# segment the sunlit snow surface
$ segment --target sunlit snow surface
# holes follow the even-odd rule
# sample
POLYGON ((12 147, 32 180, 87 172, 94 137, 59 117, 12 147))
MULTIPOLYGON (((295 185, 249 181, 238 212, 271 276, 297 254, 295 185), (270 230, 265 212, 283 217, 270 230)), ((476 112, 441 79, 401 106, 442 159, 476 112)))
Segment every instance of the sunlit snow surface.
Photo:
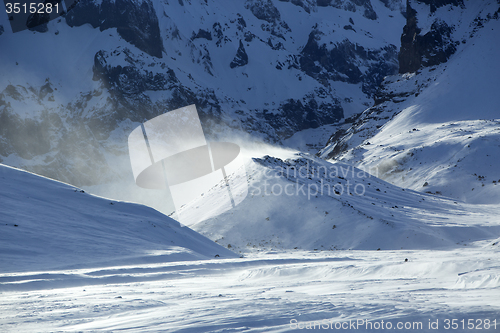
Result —
MULTIPOLYGON (((303 327, 313 321, 334 325, 359 320, 390 323, 422 322, 423 331, 428 331, 429 319, 443 327, 446 319, 478 319, 499 320, 500 258, 498 208, 490 205, 476 206, 476 211, 465 211, 470 205, 402 189, 371 177, 366 196, 326 196, 306 201, 306 205, 330 206, 338 227, 332 230, 331 221, 317 219, 313 209, 308 222, 297 215, 299 223, 281 224, 289 229, 288 240, 280 246, 271 244, 274 239, 264 221, 253 233, 239 234, 221 229, 227 236, 220 244, 236 240, 246 257, 238 258, 223 248, 147 207, 90 196, 73 187, 2 166, 2 222, 0 268, 0 331, 13 332, 82 331, 217 332, 276 332, 299 331, 293 319, 303 327), (427 204, 414 200, 413 205, 421 208, 417 215, 430 217, 428 222, 409 216, 398 224, 387 225, 381 219, 391 207, 384 207, 382 198, 401 192, 396 201, 410 203, 412 199, 426 199, 427 204), (325 241, 328 229, 341 235, 331 239, 342 244, 342 235, 359 232, 351 241, 353 247, 369 248, 381 243, 393 249, 358 250, 323 248, 308 250, 291 248, 294 241, 306 247, 304 239, 314 238, 325 241), (258 248, 243 246, 244 237, 267 237, 270 242, 258 248), (372 199, 379 207, 370 211, 359 204, 372 199), (405 242, 418 250, 394 249, 405 242), (428 230, 439 226, 442 230, 431 237, 428 230), (463 232, 455 231, 460 223, 463 232), (304 223, 309 226, 308 230, 300 227, 304 223), (436 240, 436 235, 442 236, 445 240, 436 240), (422 229, 418 235, 413 232, 422 229)), ((259 210, 269 210, 278 197, 249 197, 235 209, 253 209, 254 213, 235 225, 254 224, 262 215, 259 210), (262 206, 262 199, 268 202, 267 208, 262 206)), ((247 166, 250 176, 256 179, 270 166, 281 163, 279 159, 261 158, 247 166)), ((283 205, 303 198, 291 196, 280 199, 283 205)), ((232 221, 229 212, 220 216, 229 226, 232 221)), ((277 181, 293 183, 291 180, 273 178, 277 181)), ((303 161, 309 158, 296 156, 294 160, 303 161)), ((328 162, 310 159, 311 164, 328 162)), ((345 175, 344 180, 361 181, 345 175)))
MULTIPOLYGON (((279 332, 300 331, 289 324, 294 319, 305 325, 310 321, 341 323, 351 320, 363 320, 391 322, 395 326, 400 322, 422 322, 424 329, 410 331, 429 332, 428 323, 439 321, 440 332, 444 331, 445 319, 486 319, 499 321, 500 303, 498 297, 500 264, 498 247, 485 244, 473 248, 445 251, 379 251, 289 252, 255 255, 243 259, 179 262, 170 264, 140 265, 83 270, 71 270, 42 273, 2 274, 0 305, 2 310, 0 320, 2 331, 15 332, 72 331, 217 332, 279 332)), ((358 331, 370 332, 362 325, 358 331)))

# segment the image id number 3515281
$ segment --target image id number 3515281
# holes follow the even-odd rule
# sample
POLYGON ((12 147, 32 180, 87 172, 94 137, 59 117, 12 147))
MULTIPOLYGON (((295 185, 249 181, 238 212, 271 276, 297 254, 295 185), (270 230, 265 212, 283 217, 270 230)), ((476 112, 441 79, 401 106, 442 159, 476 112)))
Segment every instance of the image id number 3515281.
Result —
MULTIPOLYGON (((496 330, 497 326, 497 320, 481 319, 470 319, 466 320, 464 319, 460 320, 456 319, 444 319, 444 329, 449 330, 453 330, 457 329, 466 330, 466 329, 473 330, 483 329, 487 330, 492 329, 496 330)), ((500 322, 499 325, 500 327, 500 322)))
POLYGON ((37 13, 40 14, 44 14, 59 13, 59 3, 53 4, 49 2, 47 3, 38 3, 5 3, 6 9, 6 14, 18 14, 22 13, 26 14, 30 13, 33 14, 37 13))

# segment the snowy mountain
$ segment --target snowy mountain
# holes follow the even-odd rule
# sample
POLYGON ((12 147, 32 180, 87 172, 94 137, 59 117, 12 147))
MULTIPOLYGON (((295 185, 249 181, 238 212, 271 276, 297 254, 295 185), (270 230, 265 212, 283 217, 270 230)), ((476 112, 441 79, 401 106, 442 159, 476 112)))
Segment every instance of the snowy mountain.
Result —
MULTIPOLYGON (((352 250, 448 249, 462 246, 483 240, 500 238, 500 226, 498 222, 499 208, 495 205, 473 205, 395 186, 350 165, 339 162, 333 164, 320 159, 304 156, 295 156, 285 159, 266 156, 248 162, 246 166, 249 179, 249 193, 246 199, 232 210, 190 226, 195 230, 230 249, 244 253, 267 250, 290 250, 297 249, 323 251, 352 250)), ((204 196, 204 203, 212 207, 216 206, 222 190, 216 187, 204 196)), ((203 208, 196 200, 180 211, 187 211, 196 216, 196 211, 203 208)))
MULTIPOLYGON (((260 139, 277 140, 295 133, 282 144, 313 153, 330 136, 328 143, 318 154, 322 159, 339 161, 370 172, 391 184, 426 194, 441 195, 472 203, 497 203, 500 177, 495 170, 497 121, 480 119, 494 119, 499 103, 495 90, 498 85, 498 47, 490 42, 498 36, 498 2, 412 1, 402 8, 400 2, 379 1, 353 2, 324 2, 248 1, 244 3, 199 3, 183 1, 123 3, 124 7, 140 5, 142 9, 107 19, 116 3, 82 1, 63 18, 49 22, 45 32, 4 33, 0 36, 9 47, 9 52, 1 54, 6 60, 25 59, 24 64, 6 68, 3 82, 19 81, 20 85, 8 84, 2 96, 1 144, 4 162, 76 184, 87 184, 86 190, 112 198, 145 203, 167 214, 171 212, 162 193, 138 189, 132 178, 126 143, 127 134, 143 121, 185 103, 196 102, 206 135, 212 139, 227 139, 257 152, 249 157, 261 158, 267 149, 250 144, 260 139), (344 117, 307 124, 302 122, 309 113, 302 108, 277 110, 282 101, 302 95, 312 87, 319 87, 344 96, 340 99, 344 117), (374 68, 394 68, 397 57, 400 71, 419 70, 386 77, 381 87, 376 90, 374 68), (40 60, 64 54, 66 59, 42 68, 30 60, 29 46, 37 48, 40 60), (295 65, 276 67, 276 61, 295 53, 295 65), (376 105, 359 114, 370 95, 376 105), (390 56, 390 50, 401 39, 401 51, 390 56), (122 30, 123 22, 141 22, 128 29, 122 30), (52 41, 59 52, 42 47, 52 41), (161 52, 145 47, 153 44, 161 47, 161 52), (351 94, 358 94, 351 104, 346 102, 351 94), (197 27, 186 23, 186 14, 197 27), (27 79, 31 88, 24 87, 27 79)), ((316 116, 322 112, 317 97, 329 99, 328 94, 314 95, 316 116)), ((344 249, 362 245, 331 244, 344 249)), ((186 207, 196 207, 199 203, 193 202, 186 207)), ((184 214, 197 214, 184 209, 184 214)))
POLYGON ((149 264, 177 261, 210 259, 217 255, 222 258, 234 258, 235 254, 221 247, 164 215, 148 207, 135 204, 110 200, 90 195, 78 188, 0 164, 0 229, 0 273, 61 269, 142 264, 149 264))
POLYGON ((402 9, 400 1, 378 0, 227 1, 106 0, 81 2, 65 16, 14 34, 9 31, 8 18, 0 16, 0 157, 4 162, 84 186, 84 190, 0 164, 0 331, 12 332, 87 331, 196 332, 291 332, 335 330, 377 332, 497 332, 500 327, 500 224, 498 154, 500 145, 498 116, 500 1, 410 0, 402 9), (168 214, 164 192, 138 189, 132 178, 126 145, 128 133, 144 121, 173 108, 193 103, 199 107, 205 133, 211 139, 238 143, 247 174, 248 196, 229 211, 221 199, 240 174, 232 174, 178 210, 188 228, 153 209, 124 201, 144 202, 168 214), (199 222, 208 209, 212 216, 199 222), (87 192, 115 198, 95 197, 87 192))
MULTIPOLYGON (((421 5, 417 11, 425 14, 416 17, 420 32, 414 40, 417 45, 433 32, 437 20, 450 31, 449 41, 453 41, 453 54, 447 54, 448 59, 432 60, 423 53, 417 60, 401 65, 403 70, 417 65, 419 71, 386 78, 381 90, 376 94, 377 105, 368 109, 355 120, 351 127, 342 129, 332 136, 327 146, 320 151, 320 156, 328 160, 333 159, 352 164, 363 169, 376 171, 378 176, 392 184, 422 192, 446 196, 473 203, 499 204, 500 198, 498 165, 500 97, 497 92, 500 85, 498 56, 500 49, 493 41, 498 39, 500 28, 500 4, 496 2, 468 2, 459 6, 449 5, 437 8, 421 5)), ((450 49, 438 44, 437 50, 450 49)), ((436 57, 440 58, 439 52, 435 52, 436 57)))
MULTIPOLYGON (((326 250, 349 249, 408 249, 451 248, 483 239, 498 239, 498 213, 495 205, 500 201, 500 176, 496 168, 499 144, 497 115, 500 100, 496 90, 500 86, 498 56, 500 49, 493 43, 500 30, 499 3, 491 2, 434 6, 423 3, 413 5, 418 11, 407 17, 407 25, 418 23, 422 39, 428 44, 421 56, 417 73, 405 73, 387 77, 375 96, 376 104, 359 115, 338 124, 336 133, 330 137, 328 144, 317 155, 327 162, 301 154, 295 156, 289 152, 276 152, 264 158, 265 153, 254 152, 254 160, 247 162, 250 190, 246 201, 230 211, 190 227, 221 244, 244 253, 266 249, 289 249, 326 250), (443 49, 443 39, 432 39, 437 20, 451 32, 448 41, 460 40, 454 50, 443 58, 431 49, 443 49), (290 170, 297 170, 304 166, 307 174, 288 176, 290 170), (287 170, 287 175, 275 176, 273 170, 277 168, 287 170), (309 169, 334 171, 319 175, 309 169), (425 52, 435 54, 439 59, 431 60, 425 52), (360 193, 351 195, 358 185, 360 193)), ((180 213, 189 212, 195 216, 203 208, 201 199, 188 205, 180 213)), ((312 140, 322 137, 318 131, 307 130, 302 137, 308 136, 312 140)), ((207 204, 216 206, 217 191, 215 187, 207 204)), ((302 133, 298 132, 288 141, 300 142, 302 133)), ((424 43, 415 36, 414 43, 424 43)), ((399 63, 404 69, 409 63, 399 63)))
POLYGON ((80 186, 128 179, 130 168, 118 169, 116 158, 126 156, 126 136, 141 122, 182 106, 196 104, 207 135, 214 140, 241 134, 251 141, 280 142, 298 131, 332 123, 361 112, 372 104, 373 95, 384 76, 397 73, 401 31, 405 23, 401 1, 355 1, 351 0, 333 1, 181 1, 177 0, 111 1, 81 0, 64 16, 28 30, 11 33, 7 15, 0 15, 2 51, 0 55, 0 158, 4 163, 80 186))

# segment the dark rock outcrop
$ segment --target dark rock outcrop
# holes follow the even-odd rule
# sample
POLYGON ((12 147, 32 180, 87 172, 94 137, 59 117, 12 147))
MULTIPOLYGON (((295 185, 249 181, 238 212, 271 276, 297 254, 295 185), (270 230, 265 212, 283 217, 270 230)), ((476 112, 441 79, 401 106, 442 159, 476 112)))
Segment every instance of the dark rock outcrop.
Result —
POLYGON ((200 38, 205 39, 210 41, 212 40, 212 36, 210 32, 202 29, 199 29, 198 33, 195 34, 194 31, 191 39, 192 40, 198 39, 200 38))
MULTIPOLYGON (((404 28, 401 38, 401 47, 399 57, 399 73, 414 72, 423 67, 433 66, 447 61, 450 56, 456 51, 456 46, 460 43, 457 41, 452 41, 451 34, 454 28, 448 26, 444 21, 437 19, 433 22, 430 31, 423 35, 420 34, 421 30, 418 26, 417 13, 411 6, 410 1, 407 0, 407 22, 404 28)), ((460 0, 426 0, 426 3, 431 3, 431 9, 446 4, 451 4, 460 3, 460 0)))
POLYGON ((356 12, 359 10, 363 10, 363 16, 371 20, 377 20, 377 15, 372 6, 370 0, 349 0, 345 1, 333 0, 317 0, 316 4, 320 7, 325 7, 330 6, 352 12, 356 12))
POLYGON ((281 39, 286 40, 285 35, 291 31, 291 30, 287 23, 281 19, 281 15, 278 9, 276 8, 271 0, 246 0, 245 7, 250 10, 253 15, 257 18, 266 22, 266 23, 261 24, 260 28, 264 31, 269 32, 273 36, 277 37, 281 39))
MULTIPOLYGON (((157 91, 158 90, 168 90, 174 85, 179 83, 172 69, 165 69, 160 73, 155 73, 148 71, 138 69, 132 61, 128 66, 113 66, 108 64, 107 57, 110 56, 108 52, 102 51, 97 52, 94 58, 93 75, 94 80, 99 80, 103 83, 105 87, 115 94, 124 95, 130 95, 139 94, 147 90, 157 91)), ((122 52, 127 55, 131 52, 125 48, 122 52)))
POLYGON ((239 46, 236 54, 234 58, 230 64, 230 68, 232 68, 244 66, 248 64, 248 56, 246 52, 243 44, 241 40, 239 42, 239 46))
POLYGON ((328 80, 347 82, 355 84, 359 83, 363 83, 363 92, 369 95, 373 94, 385 76, 397 73, 397 48, 393 44, 379 49, 367 49, 362 46, 346 40, 336 44, 332 47, 327 47, 327 45, 318 43, 322 33, 317 30, 313 30, 310 34, 307 43, 301 52, 301 56, 299 61, 301 69, 308 75, 327 85, 328 80), (359 68, 363 66, 369 68, 363 73, 359 68))
MULTIPOLYGON (((285 102, 281 107, 283 111, 282 122, 284 118, 289 123, 289 127, 293 128, 297 130, 311 128, 316 128, 326 123, 333 123, 340 120, 343 116, 343 111, 339 100, 335 100, 335 104, 324 102, 319 103, 315 99, 294 100, 292 99, 285 102)), ((272 118, 268 116, 266 120, 273 122, 272 118)), ((292 133, 287 134, 291 135, 292 133)))
POLYGON ((459 6, 463 6, 464 5, 463 0, 420 0, 419 2, 425 3, 426 4, 430 6, 430 9, 431 13, 435 12, 437 8, 447 5, 459 6))
POLYGON ((47 32, 48 30, 47 24, 50 20, 50 15, 46 13, 36 13, 29 15, 29 16, 26 22, 26 26, 29 30, 33 31, 42 32, 47 32))
POLYGON ((274 5, 271 0, 255 0, 253 1, 247 1, 246 7, 251 10, 252 14, 257 18, 265 21, 270 23, 274 23, 278 20, 280 20, 280 13, 278 9, 274 5))
POLYGON ((103 0, 102 3, 98 4, 90 0, 82 0, 76 4, 74 8, 66 15, 66 21, 69 26, 80 26, 87 23, 91 24, 95 28, 99 27, 101 31, 111 28, 116 28, 120 36, 128 42, 152 56, 162 58, 163 45, 160 33, 158 19, 151 0, 144 0, 141 2, 137 2, 130 0, 103 0))

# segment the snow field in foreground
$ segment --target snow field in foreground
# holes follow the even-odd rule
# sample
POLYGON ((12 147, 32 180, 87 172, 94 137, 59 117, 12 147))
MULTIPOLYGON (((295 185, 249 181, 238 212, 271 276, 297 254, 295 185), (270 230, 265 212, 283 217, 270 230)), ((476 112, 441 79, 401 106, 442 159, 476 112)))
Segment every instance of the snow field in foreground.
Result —
MULTIPOLYGON (((447 251, 378 251, 288 252, 253 255, 249 258, 203 261, 178 262, 174 264, 136 265, 95 269, 58 271, 44 274, 1 274, 0 327, 7 332, 83 331, 206 332, 278 332, 301 331, 289 323, 294 319, 303 325, 312 321, 334 323, 362 320, 390 323, 422 322, 424 329, 412 331, 429 332, 428 322, 438 320, 440 331, 444 330, 446 319, 487 319, 500 321, 500 302, 498 298, 500 264, 497 247, 479 243, 476 248, 447 251)), ((358 331, 382 331, 361 326, 358 331)), ((455 332, 475 331, 459 329, 455 332)))

